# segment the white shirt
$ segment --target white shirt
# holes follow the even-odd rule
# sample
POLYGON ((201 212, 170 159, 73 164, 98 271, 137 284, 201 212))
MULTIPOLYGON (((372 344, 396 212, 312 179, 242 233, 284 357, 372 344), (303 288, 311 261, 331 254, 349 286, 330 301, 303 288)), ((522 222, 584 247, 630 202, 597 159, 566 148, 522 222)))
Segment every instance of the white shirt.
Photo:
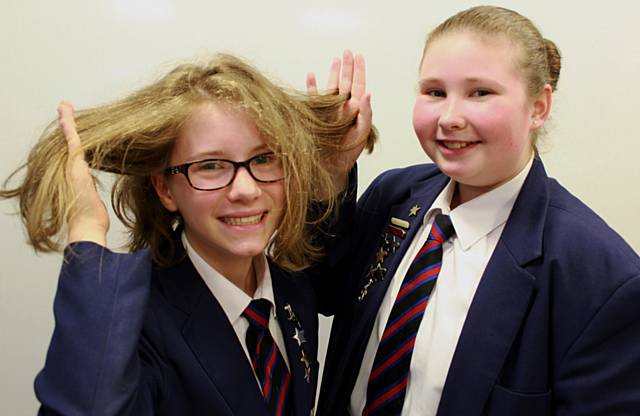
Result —
POLYGON ((482 275, 500 237, 512 208, 533 162, 532 158, 519 174, 506 183, 457 207, 450 212, 450 205, 456 183, 451 180, 438 196, 424 216, 423 222, 406 252, 395 273, 380 306, 351 397, 349 410, 351 415, 361 415, 365 405, 367 384, 377 349, 402 281, 413 259, 428 237, 432 222, 438 213, 449 215, 456 231, 455 236, 444 243, 442 265, 437 281, 418 331, 410 366, 410 375, 402 415, 436 416, 445 381, 464 322, 482 275))
MULTIPOLYGON (((283 335, 275 314, 275 303, 271 277, 267 261, 264 255, 255 258, 254 263, 257 280, 257 286, 253 299, 207 263, 190 244, 184 232, 182 232, 182 241, 188 255, 195 268, 202 278, 207 286, 222 308, 230 322, 246 355, 248 362, 252 365, 245 339, 249 323, 242 315, 243 311, 249 306, 251 300, 263 298, 270 301, 272 305, 269 318, 269 329, 288 368, 289 366, 283 335)), ((259 386, 259 381, 256 377, 259 386)))

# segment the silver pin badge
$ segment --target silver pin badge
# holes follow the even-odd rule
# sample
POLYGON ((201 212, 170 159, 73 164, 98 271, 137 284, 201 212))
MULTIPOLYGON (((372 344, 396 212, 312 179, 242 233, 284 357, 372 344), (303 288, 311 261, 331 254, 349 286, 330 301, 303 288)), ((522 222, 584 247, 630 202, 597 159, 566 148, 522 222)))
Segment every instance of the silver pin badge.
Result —
POLYGON ((297 342, 300 347, 302 346, 302 344, 307 342, 306 338, 304 334, 304 330, 302 330, 296 327, 295 330, 295 334, 291 337, 297 342))
POLYGON ((303 349, 302 351, 301 349, 301 355, 300 360, 303 364, 305 372, 304 378, 307 383, 310 383, 311 379, 311 370, 310 361, 308 356, 303 349))
POLYGON ((410 228, 410 224, 408 221, 395 217, 391 217, 391 224, 404 229, 408 229, 410 228))

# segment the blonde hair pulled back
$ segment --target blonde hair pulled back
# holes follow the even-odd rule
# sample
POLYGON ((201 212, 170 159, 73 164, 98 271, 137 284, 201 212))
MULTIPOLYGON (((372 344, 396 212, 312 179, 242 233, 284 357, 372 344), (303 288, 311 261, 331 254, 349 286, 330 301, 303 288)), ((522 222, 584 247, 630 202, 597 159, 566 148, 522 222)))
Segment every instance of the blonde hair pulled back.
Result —
MULTIPOLYGON (((554 92, 557 88, 561 67, 561 53, 553 42, 543 37, 538 29, 531 20, 512 10, 500 7, 490 6, 477 6, 462 11, 448 18, 428 34, 423 51, 423 59, 428 48, 436 40, 448 34, 467 32, 488 36, 504 36, 517 47, 519 52, 516 60, 516 64, 525 81, 528 98, 533 99, 540 94, 546 84, 550 85, 554 92)), ((533 141, 535 142, 537 133, 534 133, 533 141)))

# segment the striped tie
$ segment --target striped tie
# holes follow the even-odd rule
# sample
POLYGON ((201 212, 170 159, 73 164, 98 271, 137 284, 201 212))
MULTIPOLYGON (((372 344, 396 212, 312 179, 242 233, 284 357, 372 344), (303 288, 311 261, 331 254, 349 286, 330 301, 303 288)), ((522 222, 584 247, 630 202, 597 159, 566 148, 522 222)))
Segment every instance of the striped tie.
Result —
POLYGON ((368 380, 366 404, 362 416, 375 415, 400 415, 403 407, 409 375, 410 363, 418 329, 442 264, 442 244, 455 233, 449 216, 440 214, 436 217, 427 240, 412 262, 399 290, 377 350, 371 373, 368 380))
POLYGON ((272 303, 265 299, 257 299, 251 301, 250 305, 244 310, 243 315, 250 324, 246 335, 246 343, 254 370, 262 389, 262 393, 271 415, 278 416, 289 415, 289 400, 290 374, 283 358, 269 330, 269 317, 272 303))

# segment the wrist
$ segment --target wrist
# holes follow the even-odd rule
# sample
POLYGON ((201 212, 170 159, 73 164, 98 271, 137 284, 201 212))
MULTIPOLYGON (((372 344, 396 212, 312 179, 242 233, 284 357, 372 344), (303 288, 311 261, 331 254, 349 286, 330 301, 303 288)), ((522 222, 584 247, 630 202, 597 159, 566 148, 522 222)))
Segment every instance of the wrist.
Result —
POLYGON ((91 222, 81 222, 69 227, 67 238, 67 243, 69 244, 81 241, 89 241, 105 247, 107 246, 107 229, 103 225, 99 225, 91 222))

